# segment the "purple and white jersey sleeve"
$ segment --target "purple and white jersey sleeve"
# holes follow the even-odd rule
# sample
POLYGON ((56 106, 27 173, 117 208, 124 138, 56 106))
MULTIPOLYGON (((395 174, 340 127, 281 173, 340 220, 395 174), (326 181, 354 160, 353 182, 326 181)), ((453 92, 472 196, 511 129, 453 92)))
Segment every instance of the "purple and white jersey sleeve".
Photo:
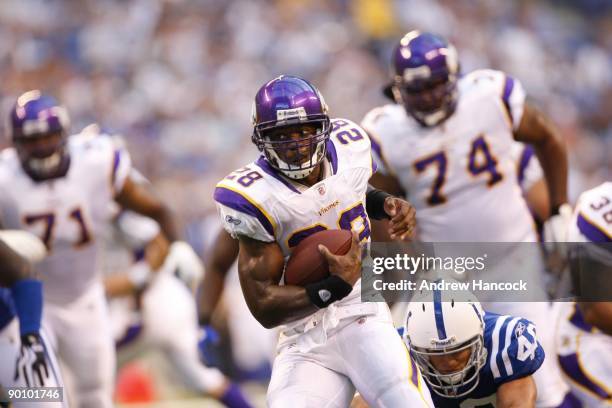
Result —
POLYGON ((512 156, 513 156, 517 166, 517 180, 523 193, 528 192, 534 184, 543 178, 544 174, 538 159, 537 158, 533 147, 524 143, 514 142, 512 149, 512 156))
POLYGON ((503 82, 502 100, 511 120, 513 130, 517 130, 521 121, 523 113, 526 94, 522 84, 516 79, 504 73, 503 82))
POLYGON ((404 122, 400 119, 406 116, 402 107, 394 105, 386 105, 374 109, 366 114, 361 124, 362 127, 368 135, 371 145, 372 156, 376 171, 385 175, 394 174, 394 170, 390 168, 387 155, 383 150, 383 146, 389 147, 391 143, 392 135, 397 132, 398 124, 404 122))
POLYGON ((112 184, 115 194, 117 194, 122 190, 126 180, 131 172, 131 157, 125 146, 114 143, 113 148, 112 166, 111 175, 112 184))
POLYGON ((252 197, 224 180, 217 184, 214 193, 214 197, 221 220, 225 229, 235 238, 240 235, 264 242, 274 242, 275 238, 274 231, 275 221, 268 211, 252 197))
POLYGON ((520 124, 523 114, 526 95, 523 87, 519 80, 501 71, 485 69, 474 71, 464 76, 460 81, 460 96, 465 98, 467 93, 474 95, 480 94, 480 100, 498 105, 503 111, 502 113, 506 118, 507 123, 513 131, 517 130, 520 124))

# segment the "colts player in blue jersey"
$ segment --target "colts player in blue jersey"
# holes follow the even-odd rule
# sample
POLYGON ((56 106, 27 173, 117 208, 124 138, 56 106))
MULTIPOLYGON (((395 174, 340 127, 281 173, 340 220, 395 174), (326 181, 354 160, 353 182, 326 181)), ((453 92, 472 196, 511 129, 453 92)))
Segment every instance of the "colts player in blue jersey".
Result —
MULTIPOLYGON (((46 251, 43 243, 34 236, 24 231, 7 230, 0 232, 0 262, 2 266, 0 270, 0 407, 9 396, 2 396, 3 389, 13 387, 57 387, 63 385, 56 366, 55 359, 41 331, 42 299, 42 283, 34 277, 34 273, 29 261, 37 261, 43 257, 46 251)), ((37 403, 42 408, 58 408, 64 406, 62 402, 37 403)), ((30 402, 12 402, 14 408, 25 407, 30 402)))
POLYGON ((532 375, 543 363, 545 355, 543 349, 537 340, 535 326, 527 319, 484 312, 474 295, 468 292, 457 293, 437 291, 420 292, 409 305, 404 330, 404 338, 430 389, 435 407, 459 407, 463 408, 482 407, 535 407, 537 391, 532 375))

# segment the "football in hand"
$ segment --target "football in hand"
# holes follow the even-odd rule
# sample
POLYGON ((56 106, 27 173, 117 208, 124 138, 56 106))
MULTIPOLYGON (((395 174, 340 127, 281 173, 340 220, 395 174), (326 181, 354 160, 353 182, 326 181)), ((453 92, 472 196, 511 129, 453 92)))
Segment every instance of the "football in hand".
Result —
POLYGON ((293 250, 285 268, 285 283, 291 285, 304 286, 308 284, 320 281, 328 277, 329 273, 327 261, 318 249, 318 245, 321 244, 327 247, 331 253, 338 255, 343 255, 347 253, 351 247, 352 235, 350 230, 324 230, 313 234, 302 240, 293 250))

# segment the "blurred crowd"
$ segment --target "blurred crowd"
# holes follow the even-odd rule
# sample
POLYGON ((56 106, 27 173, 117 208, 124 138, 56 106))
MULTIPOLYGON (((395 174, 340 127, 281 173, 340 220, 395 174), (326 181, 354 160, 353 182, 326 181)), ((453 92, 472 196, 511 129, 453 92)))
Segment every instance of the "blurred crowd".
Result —
POLYGON ((608 0, 567 1, 443 0, 2 0, 0 11, 0 111, 7 112, 17 94, 34 87, 55 95, 70 109, 74 132, 92 122, 125 136, 136 167, 151 180, 164 199, 187 220, 197 219, 214 208, 211 196, 215 183, 231 170, 253 159, 258 153, 250 142, 252 98, 263 83, 281 73, 300 75, 312 81, 323 93, 333 115, 358 120, 371 108, 386 102, 380 90, 389 77, 389 61, 393 45, 405 32, 414 29, 434 31, 449 37, 458 49, 463 73, 478 68, 500 68, 522 81, 530 97, 553 118, 569 144, 571 169, 570 194, 574 199, 579 192, 612 177, 612 6, 608 0))

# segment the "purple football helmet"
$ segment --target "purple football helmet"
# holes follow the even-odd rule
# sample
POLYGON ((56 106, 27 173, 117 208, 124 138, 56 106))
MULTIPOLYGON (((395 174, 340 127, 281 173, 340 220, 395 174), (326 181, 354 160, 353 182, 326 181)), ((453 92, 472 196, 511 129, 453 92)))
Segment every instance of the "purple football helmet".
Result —
POLYGON ((395 48, 393 55, 393 65, 394 77, 392 87, 393 96, 396 102, 404 105, 406 111, 422 125, 427 127, 437 125, 451 116, 455 109, 457 102, 457 82, 459 71, 459 65, 456 51, 453 45, 441 37, 435 34, 413 31, 406 34, 395 48))
POLYGON ((330 136, 331 129, 327 106, 320 92, 306 80, 293 76, 281 75, 262 86, 257 93, 253 104, 252 117, 254 128, 252 139, 253 143, 264 153, 266 159, 273 168, 292 179, 301 179, 307 177, 325 157, 326 149, 326 142, 330 136))
POLYGON ((67 129, 69 125, 69 119, 66 109, 53 98, 42 94, 37 90, 32 90, 21 95, 17 100, 10 114, 10 123, 13 142, 24 170, 33 180, 40 181, 62 176, 68 168, 69 158, 66 146, 67 138, 67 129))

